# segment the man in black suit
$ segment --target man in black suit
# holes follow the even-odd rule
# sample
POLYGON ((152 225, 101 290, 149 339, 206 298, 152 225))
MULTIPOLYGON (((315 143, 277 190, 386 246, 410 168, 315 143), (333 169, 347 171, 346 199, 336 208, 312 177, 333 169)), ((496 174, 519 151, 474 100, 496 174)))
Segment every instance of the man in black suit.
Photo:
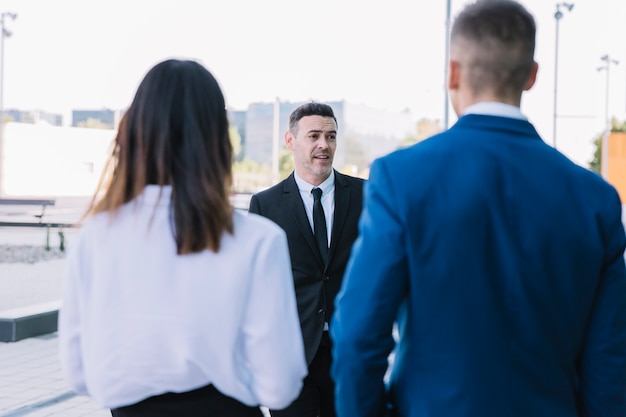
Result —
POLYGON ((268 189, 253 196, 250 202, 249 212, 259 214, 272 220, 284 229, 288 238, 298 309, 309 372, 299 397, 288 408, 281 410, 270 410, 272 417, 335 417, 334 384, 330 376, 331 352, 328 327, 334 308, 334 299, 339 290, 352 245, 358 234, 358 223, 362 206, 363 179, 344 175, 334 170, 332 164, 337 142, 337 121, 331 107, 325 104, 310 102, 299 107, 290 114, 289 128, 285 135, 286 146, 292 151, 295 170, 288 178, 268 189), (321 198, 314 196, 320 192, 316 189, 321 189, 321 198))

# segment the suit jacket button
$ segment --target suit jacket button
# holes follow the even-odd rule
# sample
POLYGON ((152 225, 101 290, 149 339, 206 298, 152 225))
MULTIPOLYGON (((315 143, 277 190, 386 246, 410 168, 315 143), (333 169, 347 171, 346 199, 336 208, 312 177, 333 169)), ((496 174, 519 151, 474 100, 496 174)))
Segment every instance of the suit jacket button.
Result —
POLYGON ((325 311, 324 309, 320 309, 319 311, 318 309, 318 315, 323 316, 325 315, 325 311))
POLYGON ((329 276, 325 276, 324 279, 326 281, 327 281, 331 278, 329 276))

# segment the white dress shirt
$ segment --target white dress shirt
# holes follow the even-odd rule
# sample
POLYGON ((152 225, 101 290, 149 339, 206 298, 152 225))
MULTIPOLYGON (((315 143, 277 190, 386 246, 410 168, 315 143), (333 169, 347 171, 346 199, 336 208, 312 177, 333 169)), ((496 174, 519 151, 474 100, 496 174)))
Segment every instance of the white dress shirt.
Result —
POLYGON ((477 114, 499 116, 523 120, 527 120, 527 118, 521 111, 519 107, 504 103, 498 102, 480 102, 469 106, 464 110, 463 115, 472 114, 477 114))
POLYGON ((322 192, 321 202, 323 207, 325 216, 327 229, 328 247, 330 246, 334 214, 335 181, 334 170, 331 170, 330 176, 323 182, 317 186, 312 185, 300 177, 294 172, 294 177, 302 199, 304 204, 306 213, 312 230, 314 230, 313 223, 313 210, 314 198, 312 192, 312 188, 320 188, 322 192))
POLYGON ((177 255, 170 222, 170 187, 148 186, 135 201, 122 206, 115 217, 102 212, 87 220, 69 249, 62 307, 59 320, 60 356, 66 379, 75 391, 91 396, 102 407, 113 408, 133 404, 148 397, 168 392, 183 392, 212 384, 221 392, 246 404, 280 409, 290 404, 298 395, 307 372, 286 236, 283 230, 269 220, 257 215, 234 213, 234 235, 223 235, 219 254, 206 250, 197 254, 177 255))
MULTIPOLYGON (((297 175, 294 170, 294 177, 302 199, 304 204, 306 213, 312 230, 314 230, 313 211, 314 198, 312 192, 312 188, 320 188, 322 191, 321 201, 324 211, 327 228, 328 247, 330 247, 334 215, 335 179, 334 170, 331 170, 331 173, 327 179, 317 186, 312 185, 297 175)), ((324 331, 328 331, 329 327, 328 323, 324 321, 324 331)))

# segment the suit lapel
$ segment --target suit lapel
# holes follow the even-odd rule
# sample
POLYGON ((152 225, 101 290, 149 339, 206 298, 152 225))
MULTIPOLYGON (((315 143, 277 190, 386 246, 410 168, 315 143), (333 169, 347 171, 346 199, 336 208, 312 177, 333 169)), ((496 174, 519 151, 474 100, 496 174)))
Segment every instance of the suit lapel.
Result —
POLYGON ((299 190, 295 181, 293 172, 284 183, 283 191, 283 195, 285 202, 285 206, 292 216, 297 229, 301 232, 310 248, 311 252, 313 252, 318 259, 320 263, 323 263, 313 232, 311 228, 299 190))
POLYGON ((329 262, 331 260, 336 248, 344 226, 346 222, 350 200, 350 189, 342 174, 335 171, 335 197, 334 218, 329 251, 329 262))

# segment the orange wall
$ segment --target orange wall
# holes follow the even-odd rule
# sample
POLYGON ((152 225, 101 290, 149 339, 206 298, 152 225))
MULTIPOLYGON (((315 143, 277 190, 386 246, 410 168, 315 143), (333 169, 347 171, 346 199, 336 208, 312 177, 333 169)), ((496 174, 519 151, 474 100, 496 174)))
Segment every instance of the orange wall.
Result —
POLYGON ((626 204, 626 133, 620 132, 613 132, 609 134, 608 147, 608 160, 607 179, 618 191, 623 205, 626 204))

